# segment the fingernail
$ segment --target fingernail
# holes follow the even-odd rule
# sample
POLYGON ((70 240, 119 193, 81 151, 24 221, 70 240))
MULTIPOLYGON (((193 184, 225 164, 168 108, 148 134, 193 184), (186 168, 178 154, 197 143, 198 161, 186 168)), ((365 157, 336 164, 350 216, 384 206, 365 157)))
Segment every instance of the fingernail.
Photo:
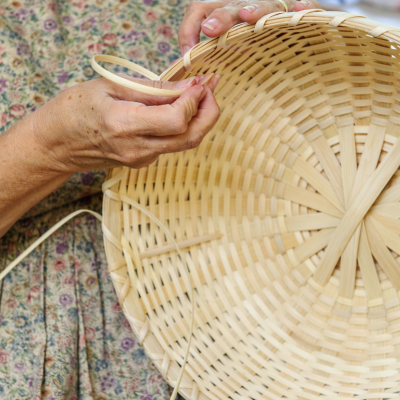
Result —
POLYGON ((219 76, 221 75, 216 75, 213 77, 213 81, 212 86, 213 86, 213 90, 214 92, 219 82, 221 77, 219 76))
POLYGON ((202 101, 204 98, 207 92, 206 88, 204 87, 203 86, 203 90, 200 97, 199 101, 202 101))
POLYGON ((210 73, 206 75, 201 77, 199 84, 202 84, 210 80, 213 74, 214 73, 210 73))
POLYGON ((209 19, 205 24, 204 22, 202 26, 212 31, 216 29, 214 28, 217 28, 220 22, 216 19, 209 19))
POLYGON ((309 4, 308 1, 299 1, 299 2, 295 4, 295 11, 301 11, 306 10, 309 4))
POLYGON ((252 5, 248 6, 242 8, 246 10, 250 13, 252 13, 257 9, 256 6, 252 5))
POLYGON ((194 81, 196 77, 193 77, 186 79, 177 83, 176 86, 178 88, 187 88, 193 86, 194 82, 194 81))
POLYGON ((182 56, 187 53, 190 49, 190 46, 185 45, 184 47, 183 45, 182 52, 182 56))

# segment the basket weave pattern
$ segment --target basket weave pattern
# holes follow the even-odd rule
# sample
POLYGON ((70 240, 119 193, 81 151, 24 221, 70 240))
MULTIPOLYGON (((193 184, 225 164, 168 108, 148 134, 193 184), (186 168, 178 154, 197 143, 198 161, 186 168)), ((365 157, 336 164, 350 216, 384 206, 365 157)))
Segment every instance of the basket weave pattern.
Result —
POLYGON ((160 77, 164 80, 178 80, 213 72, 222 76, 215 96, 221 108, 220 120, 197 149, 183 153, 163 155, 155 164, 141 170, 111 169, 104 185, 104 235, 110 273, 124 311, 141 344, 168 382, 174 386, 186 348, 190 317, 189 288, 184 278, 185 266, 156 224, 130 206, 134 200, 144 206, 167 226, 183 252, 195 293, 195 326, 189 360, 180 393, 188 399, 334 399, 343 397, 357 399, 399 399, 400 381, 400 133, 400 36, 395 30, 347 13, 318 12, 314 10, 291 14, 276 13, 265 17, 255 25, 240 24, 219 38, 200 43, 160 77))

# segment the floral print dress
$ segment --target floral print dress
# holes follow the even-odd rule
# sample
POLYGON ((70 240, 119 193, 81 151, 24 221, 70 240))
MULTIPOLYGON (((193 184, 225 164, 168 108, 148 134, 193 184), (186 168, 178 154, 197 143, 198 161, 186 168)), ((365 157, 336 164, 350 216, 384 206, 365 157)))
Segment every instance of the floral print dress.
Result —
MULTIPOLYGON (((90 215, 81 215, 60 229, 13 270, 0 285, 0 398, 10 400, 37 399, 94 400, 132 399, 151 400, 168 399, 172 392, 137 342, 129 325, 122 312, 108 274, 100 223, 90 215)), ((0 0, 0 134, 69 86, 97 77, 90 65, 90 57, 99 53, 114 55, 134 61, 158 74, 164 71, 180 54, 177 38, 177 31, 188 0, 0 0)), ((98 170, 76 174, 61 187, 34 207, 0 239, 0 270, 60 219, 77 209, 86 208, 101 212, 101 187, 106 171, 98 170)), ((116 67, 115 72, 128 72, 120 67, 116 67)))

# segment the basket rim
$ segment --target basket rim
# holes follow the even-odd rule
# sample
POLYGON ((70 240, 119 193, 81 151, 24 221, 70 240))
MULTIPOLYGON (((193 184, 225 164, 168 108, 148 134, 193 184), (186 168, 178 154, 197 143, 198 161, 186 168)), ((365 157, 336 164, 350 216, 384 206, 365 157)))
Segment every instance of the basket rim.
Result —
MULTIPOLYGON (((400 28, 398 28, 380 23, 358 14, 354 14, 346 12, 331 11, 327 11, 320 9, 314 9, 304 11, 287 13, 283 12, 274 13, 263 23, 262 30, 272 27, 288 25, 295 26, 301 23, 319 23, 329 25, 333 27, 343 27, 362 30, 374 37, 382 37, 400 43, 400 28)), ((172 65, 160 75, 160 80, 168 81, 179 80, 189 67, 202 58, 203 54, 223 46, 227 43, 240 36, 255 30, 257 23, 251 24, 245 22, 236 25, 221 36, 203 41, 195 45, 186 53, 185 57, 180 58, 176 63, 172 65)))
MULTIPOLYGON (((343 27, 353 29, 362 30, 373 37, 380 37, 400 43, 400 29, 382 24, 365 17, 345 12, 336 12, 320 10, 306 10, 298 13, 275 13, 264 22, 260 32, 275 26, 295 26, 301 23, 318 23, 335 27, 343 27)), ((112 189, 120 186, 120 182, 125 181, 129 171, 128 167, 109 168, 103 187, 103 230, 107 261, 110 266, 118 264, 124 259, 122 255, 116 258, 110 248, 116 249, 115 239, 119 237, 120 231, 120 221, 110 224, 110 216, 108 212, 111 202, 114 202, 114 206, 120 207, 122 202, 117 191, 112 189), (114 240, 110 240, 110 235, 114 236, 114 240)), ((131 316, 128 320, 139 342, 162 374, 168 384, 175 387, 179 371, 178 364, 171 360, 168 350, 163 347, 157 337, 152 331, 150 322, 141 309, 136 314, 144 316, 144 321, 131 316)), ((190 49, 187 56, 182 58, 163 72, 160 76, 160 80, 167 81, 180 80, 187 71, 187 67, 193 65, 198 61, 202 59, 204 54, 222 47, 241 36, 255 31, 256 24, 241 23, 233 27, 224 35, 201 42, 190 49)), ((188 372, 185 371, 179 393, 186 398, 204 400, 209 400, 208 396, 200 391, 197 385, 188 372)), ((118 274, 118 279, 112 279, 118 298, 126 285, 122 276, 118 274)), ((126 302, 122 304, 124 314, 128 317, 126 302)))

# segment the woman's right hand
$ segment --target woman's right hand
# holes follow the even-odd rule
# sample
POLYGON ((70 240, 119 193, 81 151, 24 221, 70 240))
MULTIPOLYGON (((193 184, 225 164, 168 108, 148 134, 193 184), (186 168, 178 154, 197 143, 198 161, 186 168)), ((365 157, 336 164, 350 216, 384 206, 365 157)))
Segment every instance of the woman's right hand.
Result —
POLYGON ((134 81, 166 89, 188 88, 179 98, 159 97, 142 93, 116 84, 104 78, 97 79, 71 87, 32 114, 34 127, 35 141, 47 159, 49 167, 62 173, 71 173, 101 168, 106 168, 125 165, 134 168, 141 168, 154 162, 160 154, 191 149, 199 145, 218 119, 220 111, 213 94, 220 77, 214 76, 206 85, 200 85, 205 78, 197 77, 179 82, 170 82, 152 81, 129 78, 134 81))

